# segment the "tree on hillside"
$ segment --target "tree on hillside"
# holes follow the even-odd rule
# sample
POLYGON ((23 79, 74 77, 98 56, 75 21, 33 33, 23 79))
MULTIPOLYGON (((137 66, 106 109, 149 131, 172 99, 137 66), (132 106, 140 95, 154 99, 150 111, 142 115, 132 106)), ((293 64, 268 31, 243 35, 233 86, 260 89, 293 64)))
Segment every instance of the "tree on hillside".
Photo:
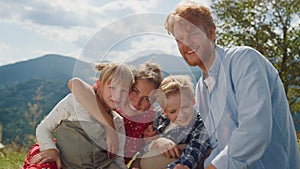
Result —
POLYGON ((212 0, 212 8, 217 18, 218 38, 217 43, 224 46, 241 45, 245 45, 250 46, 256 49, 269 59, 274 66, 276 67, 283 82, 292 113, 299 112, 300 110, 300 63, 300 17, 300 0, 270 0, 266 1, 260 0, 240 0, 242 1, 230 0, 223 1, 217 0, 212 0))
MULTIPOLYGON (((35 94, 33 98, 34 103, 29 102, 28 105, 29 110, 23 115, 25 115, 25 119, 30 126, 33 132, 35 129, 38 123, 39 118, 42 114, 42 110, 43 111, 41 103, 43 99, 42 92, 43 84, 36 89, 35 94)), ((29 134, 27 135, 29 144, 30 144, 34 143, 36 139, 35 138, 35 134, 29 134)))

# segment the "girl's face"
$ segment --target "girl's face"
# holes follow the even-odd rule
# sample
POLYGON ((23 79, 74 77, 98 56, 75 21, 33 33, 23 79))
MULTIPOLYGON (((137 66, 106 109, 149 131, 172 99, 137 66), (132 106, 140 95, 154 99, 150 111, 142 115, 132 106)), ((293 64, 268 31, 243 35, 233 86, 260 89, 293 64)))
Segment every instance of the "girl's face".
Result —
POLYGON ((131 88, 129 95, 129 101, 130 99, 129 107, 133 110, 137 110, 143 112, 147 110, 151 107, 150 95, 152 91, 156 89, 154 83, 150 82, 147 80, 137 80, 135 85, 131 88))
POLYGON ((189 98, 191 97, 185 97, 185 95, 181 95, 180 93, 176 93, 178 94, 171 95, 167 97, 166 105, 164 110, 164 114, 167 115, 167 116, 171 122, 175 123, 181 126, 185 126, 189 124, 189 123, 192 119, 194 115, 194 111, 193 106, 194 106, 193 101, 189 98))
POLYGON ((119 83, 114 83, 114 81, 113 80, 109 80, 109 81, 101 85, 100 90, 103 91, 98 94, 99 98, 102 98, 102 102, 104 102, 109 108, 114 109, 119 109, 120 106, 125 102, 128 97, 129 89, 128 87, 119 83))

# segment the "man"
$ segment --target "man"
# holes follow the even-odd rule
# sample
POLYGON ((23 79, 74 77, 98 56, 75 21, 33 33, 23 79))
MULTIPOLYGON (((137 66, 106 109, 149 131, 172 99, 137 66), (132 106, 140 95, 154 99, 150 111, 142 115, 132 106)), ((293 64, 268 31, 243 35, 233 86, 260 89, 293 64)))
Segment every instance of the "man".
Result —
MULTIPOLYGON (((175 12, 170 14, 166 21, 166 28, 175 38, 180 52, 187 63, 191 66, 197 66, 203 71, 203 76, 199 79, 196 90, 197 109, 203 117, 204 123, 211 137, 213 150, 205 162, 206 169, 241 169, 246 168, 265 169, 281 169, 285 168, 294 169, 299 169, 297 140, 294 126, 286 96, 283 86, 277 71, 268 60, 257 51, 249 47, 240 47, 224 48, 215 44, 216 38, 216 28, 211 13, 209 9, 194 2, 189 1, 185 1, 177 6, 175 12)), ((189 168, 179 164, 176 168, 189 168)))

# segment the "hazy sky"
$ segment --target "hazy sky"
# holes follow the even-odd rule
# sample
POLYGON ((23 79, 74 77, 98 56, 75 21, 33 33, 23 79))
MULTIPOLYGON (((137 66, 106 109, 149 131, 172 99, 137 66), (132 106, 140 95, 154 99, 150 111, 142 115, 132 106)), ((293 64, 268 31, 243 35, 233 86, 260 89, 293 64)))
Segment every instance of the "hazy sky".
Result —
MULTIPOLYGON (((102 54, 112 55, 121 57, 125 55, 136 55, 141 52, 149 52, 155 50, 172 53, 178 52, 174 42, 163 28, 163 22, 167 14, 174 11, 175 6, 181 1, 179 0, 78 0, 19 0, 15 1, 7 0, 0 0, 0 66, 26 60, 48 54, 59 54, 79 58, 89 54, 82 50, 87 46, 92 46, 89 42, 94 40, 97 48, 101 49, 102 54)), ((209 7, 209 0, 195 0, 209 7)))

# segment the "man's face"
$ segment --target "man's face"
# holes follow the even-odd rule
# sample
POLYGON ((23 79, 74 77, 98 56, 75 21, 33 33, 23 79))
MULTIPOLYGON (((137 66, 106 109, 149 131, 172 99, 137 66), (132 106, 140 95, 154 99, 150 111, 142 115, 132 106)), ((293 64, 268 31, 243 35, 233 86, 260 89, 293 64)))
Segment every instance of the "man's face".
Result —
POLYGON ((189 96, 188 98, 185 94, 181 95, 180 93, 176 93, 178 94, 171 95, 167 97, 167 100, 166 105, 164 111, 164 115, 165 113, 170 120, 170 121, 175 123, 181 126, 185 126, 189 124, 189 123, 192 119, 194 115, 193 102, 189 96))
POLYGON ((146 80, 137 80, 135 85, 131 88, 129 95, 130 105, 129 105, 133 110, 137 110, 143 112, 147 110, 151 107, 150 95, 153 90, 155 90, 155 84, 146 80))
POLYGON ((181 54, 187 63, 191 66, 199 66, 200 68, 204 68, 206 63, 207 62, 214 51, 214 46, 213 39, 209 39, 208 37, 205 33, 204 29, 200 29, 189 22, 185 21, 184 23, 180 22, 176 22, 174 25, 174 36, 176 40, 178 47, 179 50, 181 54))

